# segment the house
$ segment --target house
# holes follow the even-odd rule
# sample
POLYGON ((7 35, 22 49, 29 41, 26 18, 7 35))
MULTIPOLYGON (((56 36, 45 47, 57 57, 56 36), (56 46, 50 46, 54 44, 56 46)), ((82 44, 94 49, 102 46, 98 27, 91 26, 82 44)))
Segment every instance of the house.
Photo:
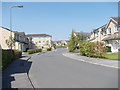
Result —
POLYGON ((28 50, 29 48, 29 40, 25 34, 24 32, 20 32, 14 31, 16 43, 15 47, 16 46, 15 50, 16 49, 23 52, 28 50))
POLYGON ((2 49, 11 49, 11 44, 10 46, 11 42, 10 43, 11 39, 11 35, 12 37, 12 49, 18 50, 24 52, 22 51, 26 51, 28 48, 28 43, 29 43, 28 39, 25 34, 24 32, 11 31, 10 29, 4 27, 0 27, 0 45, 2 49))
POLYGON ((42 48, 40 49, 44 48, 48 48, 52 47, 51 43, 52 39, 52 36, 47 34, 28 34, 27 37, 28 37, 30 42, 29 43, 29 48, 31 49, 33 49, 42 48))
POLYGON ((103 41, 101 40, 105 37, 106 33, 106 24, 98 28, 93 30, 91 33, 91 34, 88 39, 88 41, 92 42, 101 41, 103 41))
POLYGON ((57 41, 53 41, 53 43, 57 46, 63 46, 67 45, 67 41, 65 40, 61 40, 57 41))
POLYGON ((118 49, 120 49, 120 25, 118 24, 119 22, 120 17, 111 17, 107 25, 106 26, 106 32, 105 37, 101 40, 104 41, 105 41, 107 47, 111 48, 111 50, 114 54, 114 52, 118 52, 118 49))
POLYGON ((108 23, 98 28, 93 30, 91 33, 90 37, 89 37, 88 41, 93 42, 99 41, 104 42, 107 48, 109 48, 109 52, 110 51, 114 53, 119 51, 118 50, 120 49, 120 27, 118 23, 118 22, 120 18, 120 17, 112 17, 110 18, 108 23))
POLYGON ((89 36, 90 34, 91 33, 83 32, 74 32, 74 36, 80 35, 80 36, 84 35, 85 36, 89 36))

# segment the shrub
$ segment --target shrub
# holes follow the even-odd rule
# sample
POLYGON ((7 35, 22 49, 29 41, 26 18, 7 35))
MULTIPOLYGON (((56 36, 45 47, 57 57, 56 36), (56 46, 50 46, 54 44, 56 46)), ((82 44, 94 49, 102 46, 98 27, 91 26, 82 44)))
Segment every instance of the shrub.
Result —
POLYGON ((17 59, 21 57, 22 56, 22 52, 18 51, 19 50, 14 50, 13 53, 14 54, 13 57, 15 59, 17 59))
POLYGON ((80 43, 80 47, 79 45, 80 49, 80 52, 82 55, 91 57, 94 56, 94 43, 92 42, 84 42, 80 43))
POLYGON ((95 42, 95 47, 94 45, 95 53, 96 55, 100 57, 103 56, 103 55, 106 51, 105 44, 102 42, 97 42, 99 41, 95 42))
POLYGON ((80 47, 79 45, 80 49, 80 53, 85 56, 92 57, 97 57, 95 58, 99 57, 102 58, 103 55, 105 51, 106 51, 104 47, 104 43, 100 42, 84 42, 80 43, 80 47))
POLYGON ((31 49, 27 50, 28 54, 33 54, 34 53, 41 52, 43 50, 41 49, 31 49))
POLYGON ((51 51, 53 49, 51 48, 47 48, 47 51, 51 51))
POLYGON ((22 54, 22 53, 16 50, 2 50, 2 69, 3 69, 9 65, 7 64, 9 64, 16 59, 20 58, 22 54))

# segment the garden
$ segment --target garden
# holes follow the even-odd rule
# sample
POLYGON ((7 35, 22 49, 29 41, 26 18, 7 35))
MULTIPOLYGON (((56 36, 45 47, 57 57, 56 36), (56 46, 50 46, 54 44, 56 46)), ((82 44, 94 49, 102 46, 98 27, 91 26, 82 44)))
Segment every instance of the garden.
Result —
POLYGON ((95 58, 110 59, 120 59, 120 53, 110 53, 106 52, 109 50, 105 47, 105 43, 103 42, 95 41, 97 42, 88 42, 87 40, 87 36, 85 35, 79 35, 75 36, 74 33, 74 31, 72 31, 71 37, 69 43, 68 44, 68 48, 69 52, 77 53, 76 52, 81 54, 79 55, 95 58))

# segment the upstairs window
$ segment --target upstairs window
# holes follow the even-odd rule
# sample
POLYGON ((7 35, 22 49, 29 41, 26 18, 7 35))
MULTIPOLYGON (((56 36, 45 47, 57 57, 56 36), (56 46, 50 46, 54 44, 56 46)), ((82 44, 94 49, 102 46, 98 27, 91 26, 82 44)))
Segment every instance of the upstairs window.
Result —
POLYGON ((108 28, 107 30, 107 34, 111 34, 111 28, 108 28))
POLYGON ((118 32, 118 26, 117 25, 113 26, 115 27, 114 31, 117 32, 118 32))

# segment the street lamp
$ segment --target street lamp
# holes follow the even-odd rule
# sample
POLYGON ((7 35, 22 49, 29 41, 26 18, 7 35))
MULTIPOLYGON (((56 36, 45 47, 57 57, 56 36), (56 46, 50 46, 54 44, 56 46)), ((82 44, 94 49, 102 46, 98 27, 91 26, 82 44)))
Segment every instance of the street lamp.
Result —
POLYGON ((12 51, 12 8, 16 7, 20 8, 24 8, 23 7, 22 5, 18 5, 16 6, 11 6, 10 9, 10 29, 11 31, 10 36, 10 41, 11 39, 10 43, 10 47, 12 51))

